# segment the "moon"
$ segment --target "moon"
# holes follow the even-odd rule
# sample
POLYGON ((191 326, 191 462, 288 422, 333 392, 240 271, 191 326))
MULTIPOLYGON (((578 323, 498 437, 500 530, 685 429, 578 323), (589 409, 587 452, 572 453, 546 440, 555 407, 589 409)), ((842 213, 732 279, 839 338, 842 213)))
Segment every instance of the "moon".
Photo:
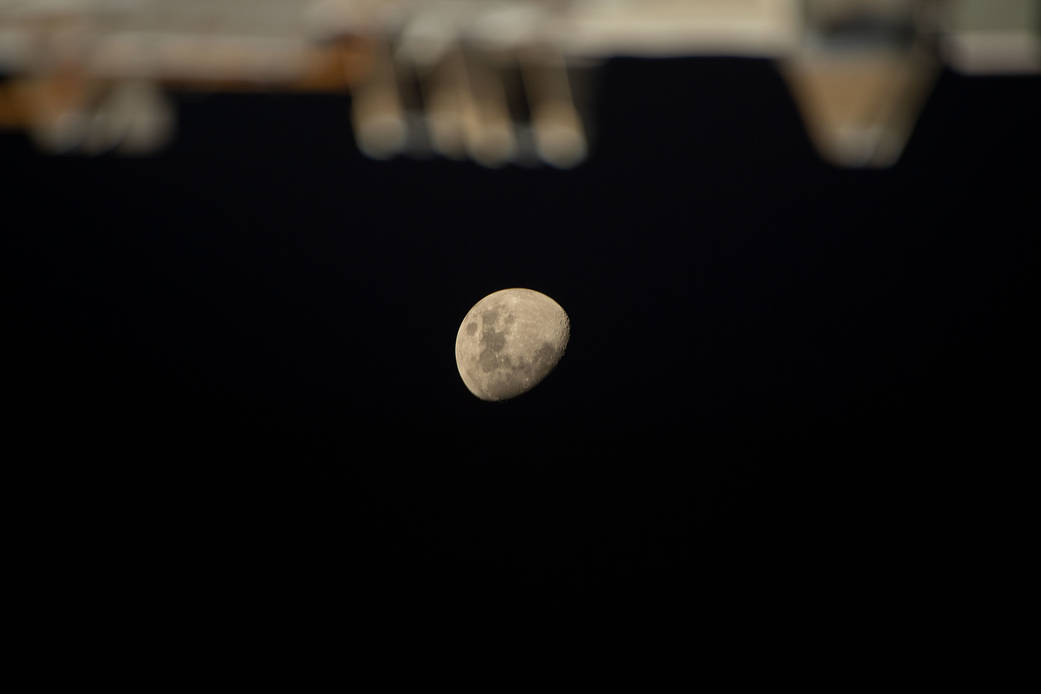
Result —
POLYGON ((570 321, 564 309, 550 297, 531 289, 509 288, 489 294, 472 307, 461 323, 455 345, 457 367, 465 385, 476 397, 488 401, 498 401, 512 398, 531 390, 547 376, 563 356, 570 334, 570 321))

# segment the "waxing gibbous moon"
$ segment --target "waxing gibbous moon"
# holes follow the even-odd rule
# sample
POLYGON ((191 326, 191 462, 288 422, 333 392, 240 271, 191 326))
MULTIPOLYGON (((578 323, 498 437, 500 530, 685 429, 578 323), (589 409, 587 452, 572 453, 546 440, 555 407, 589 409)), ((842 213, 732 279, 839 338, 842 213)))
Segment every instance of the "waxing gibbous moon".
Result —
POLYGON ((548 296, 530 289, 512 288, 495 292, 483 298, 470 309, 459 328, 455 346, 457 366, 465 386, 481 400, 496 401, 512 398, 530 390, 543 380, 557 364, 563 355, 570 335, 570 321, 564 309, 548 296))

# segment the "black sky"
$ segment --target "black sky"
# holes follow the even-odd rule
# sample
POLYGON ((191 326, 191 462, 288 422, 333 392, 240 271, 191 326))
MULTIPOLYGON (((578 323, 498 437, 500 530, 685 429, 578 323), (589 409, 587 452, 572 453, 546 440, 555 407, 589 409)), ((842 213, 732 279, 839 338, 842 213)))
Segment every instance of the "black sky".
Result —
POLYGON ((459 161, 368 161, 354 149, 344 96, 178 95, 180 133, 169 150, 150 158, 43 156, 17 132, 0 136, 5 175, 3 248, 8 400, 15 410, 9 460, 32 473, 24 487, 60 561, 78 576, 133 565, 141 579, 245 592, 257 574, 293 576, 295 586, 360 586, 357 599, 485 593, 572 595, 607 590, 626 597, 688 593, 692 586, 738 585, 755 594, 781 585, 840 594, 862 585, 900 595, 954 561, 981 521, 974 513, 1018 475, 1019 448, 1036 414, 1036 310, 1041 99, 1038 78, 969 78, 943 74, 900 164, 885 171, 839 170, 818 160, 780 77, 766 62, 727 60, 617 61, 599 70, 593 95, 596 140, 590 162, 571 172, 513 167, 493 172, 459 161), (555 298, 572 317, 572 340, 559 368, 534 391, 509 403, 482 403, 468 393, 455 370, 453 346, 460 319, 485 294, 511 286, 531 287, 555 298))

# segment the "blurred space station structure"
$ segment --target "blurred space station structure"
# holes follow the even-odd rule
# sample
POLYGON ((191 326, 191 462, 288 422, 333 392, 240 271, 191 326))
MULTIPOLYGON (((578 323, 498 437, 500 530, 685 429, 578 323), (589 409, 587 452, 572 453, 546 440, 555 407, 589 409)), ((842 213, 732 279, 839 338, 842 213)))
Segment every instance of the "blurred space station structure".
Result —
POLYGON ((598 114, 585 111, 576 82, 610 57, 746 57, 773 60, 790 89, 812 140, 824 158, 841 166, 888 166, 898 159, 936 76, 944 65, 967 75, 1041 72, 1041 0, 0 0, 0 126, 26 128, 44 151, 59 153, 147 153, 162 147, 175 134, 176 118, 166 90, 350 92, 354 133, 360 149, 374 159, 431 152, 451 158, 468 158, 491 168, 515 161, 539 161, 563 169, 580 163, 588 154, 587 125, 598 114))

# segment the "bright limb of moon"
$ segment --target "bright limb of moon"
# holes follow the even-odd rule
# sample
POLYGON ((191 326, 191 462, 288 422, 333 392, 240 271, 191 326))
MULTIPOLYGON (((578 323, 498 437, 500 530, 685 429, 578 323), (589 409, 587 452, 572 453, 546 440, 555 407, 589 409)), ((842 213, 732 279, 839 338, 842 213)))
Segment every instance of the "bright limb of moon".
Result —
POLYGON ((570 321, 562 307, 549 297, 539 292, 523 288, 511 288, 495 292, 483 298, 470 309, 459 328, 455 348, 457 366, 464 385, 481 400, 496 401, 515 397, 533 388, 547 376, 563 356, 570 334, 570 321))

